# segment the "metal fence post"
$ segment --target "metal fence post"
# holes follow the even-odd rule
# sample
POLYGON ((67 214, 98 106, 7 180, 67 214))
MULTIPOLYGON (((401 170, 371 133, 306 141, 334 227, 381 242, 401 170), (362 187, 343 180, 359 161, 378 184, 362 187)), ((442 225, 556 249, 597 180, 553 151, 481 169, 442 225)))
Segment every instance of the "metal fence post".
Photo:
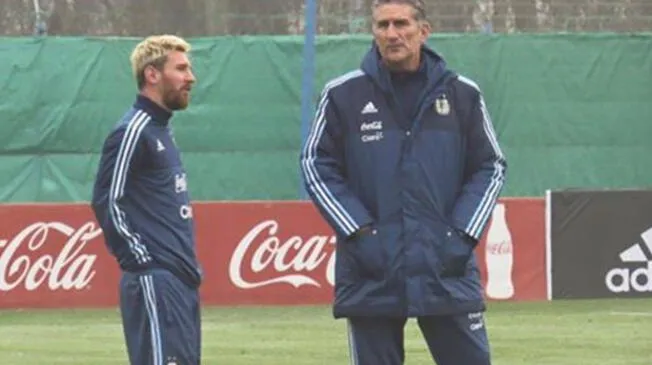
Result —
MULTIPOLYGON (((315 42, 317 23, 317 9, 316 0, 305 0, 305 23, 304 36, 305 38, 303 52, 303 68, 301 102, 301 145, 303 146, 308 136, 311 124, 313 109, 313 98, 315 71, 315 60, 316 46, 315 42)), ((307 199, 307 194, 304 188, 303 179, 299 174, 300 188, 299 195, 301 199, 307 199)))

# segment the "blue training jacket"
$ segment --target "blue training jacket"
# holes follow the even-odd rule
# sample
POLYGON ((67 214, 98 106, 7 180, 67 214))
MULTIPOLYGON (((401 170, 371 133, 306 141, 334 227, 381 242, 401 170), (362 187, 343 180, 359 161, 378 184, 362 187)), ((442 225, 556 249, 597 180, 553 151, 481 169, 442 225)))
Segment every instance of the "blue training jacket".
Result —
POLYGON ((105 140, 93 192, 92 207, 98 222, 102 228, 107 247, 116 258, 121 269, 128 272, 140 272, 152 269, 167 269, 190 287, 199 287, 201 280, 201 272, 195 251, 195 237, 192 210, 187 187, 186 172, 183 168, 179 153, 168 125, 171 114, 150 100, 139 95, 136 102, 105 140))
POLYGON ((425 90, 418 103, 418 113, 413 121, 400 120, 406 117, 399 111, 397 99, 393 93, 389 73, 382 64, 376 47, 372 46, 359 69, 332 80, 324 87, 314 122, 301 154, 301 167, 307 191, 320 212, 337 234, 334 317, 363 316, 416 316, 450 314, 485 310, 476 257, 471 251, 482 233, 503 186, 507 167, 479 87, 472 81, 447 69, 444 60, 427 46, 422 48, 427 78, 425 90), (445 274, 458 253, 470 255, 462 262, 458 275, 445 274), (374 228, 369 234, 352 236, 360 227, 369 224, 374 228))

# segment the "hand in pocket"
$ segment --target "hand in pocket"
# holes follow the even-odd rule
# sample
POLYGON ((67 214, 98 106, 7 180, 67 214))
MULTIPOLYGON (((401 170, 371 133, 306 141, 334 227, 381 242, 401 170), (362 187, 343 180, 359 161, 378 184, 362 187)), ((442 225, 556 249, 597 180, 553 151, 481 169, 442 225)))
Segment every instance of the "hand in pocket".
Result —
POLYGON ((470 258, 476 243, 471 237, 462 232, 452 229, 446 233, 446 239, 441 250, 442 254, 441 260, 442 264, 442 268, 441 277, 459 277, 464 276, 467 264, 470 258))
POLYGON ((381 238, 378 229, 374 227, 370 228, 356 235, 354 239, 348 243, 352 246, 356 263, 359 274, 363 277, 376 279, 380 279, 384 277, 385 263, 384 256, 385 258, 384 248, 381 243, 381 238))

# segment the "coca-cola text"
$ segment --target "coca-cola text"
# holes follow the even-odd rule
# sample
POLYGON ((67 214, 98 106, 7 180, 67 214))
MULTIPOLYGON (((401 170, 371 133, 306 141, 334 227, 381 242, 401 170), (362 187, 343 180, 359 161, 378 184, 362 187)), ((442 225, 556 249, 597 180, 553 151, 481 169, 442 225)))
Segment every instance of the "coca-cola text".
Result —
POLYGON ((86 245, 101 234, 101 229, 91 222, 86 223, 76 230, 72 227, 60 222, 36 222, 27 227, 10 240, 0 240, 0 246, 3 250, 0 254, 0 291, 10 291, 21 285, 28 291, 34 291, 45 283, 50 290, 79 290, 85 288, 91 281, 95 274, 93 267, 97 255, 86 254, 82 252, 86 245), (66 241, 56 255, 46 254, 39 254, 39 250, 45 246, 59 243, 61 234, 65 237, 66 241), (20 248, 29 251, 19 255, 20 248))
POLYGON ((335 251, 327 246, 335 244, 336 236, 315 235, 305 239, 295 235, 283 241, 277 236, 279 224, 276 220, 265 220, 255 226, 245 234, 236 247, 231 258, 229 268, 229 275, 231 280, 237 287, 245 289, 255 288, 278 283, 287 283, 297 288, 303 285, 321 287, 320 283, 314 276, 314 271, 321 265, 326 265, 326 282, 332 286, 334 282, 334 271, 335 251), (248 280, 244 278, 243 270, 250 269, 252 275, 266 271, 268 278, 259 280, 248 280), (243 260, 249 256, 251 260, 247 263, 243 260))

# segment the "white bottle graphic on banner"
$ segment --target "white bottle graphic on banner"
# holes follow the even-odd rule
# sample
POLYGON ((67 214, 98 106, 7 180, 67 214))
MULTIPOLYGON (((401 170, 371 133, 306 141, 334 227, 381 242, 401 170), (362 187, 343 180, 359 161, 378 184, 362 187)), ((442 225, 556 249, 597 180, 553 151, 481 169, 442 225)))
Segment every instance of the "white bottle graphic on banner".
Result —
POLYGON ((508 227, 506 219, 506 206, 502 203, 497 203, 493 212, 490 226, 487 233, 486 241, 485 256, 487 271, 487 278, 486 293, 489 298, 496 299, 510 299, 514 294, 514 286, 512 278, 513 264, 513 247, 511 234, 508 227))

